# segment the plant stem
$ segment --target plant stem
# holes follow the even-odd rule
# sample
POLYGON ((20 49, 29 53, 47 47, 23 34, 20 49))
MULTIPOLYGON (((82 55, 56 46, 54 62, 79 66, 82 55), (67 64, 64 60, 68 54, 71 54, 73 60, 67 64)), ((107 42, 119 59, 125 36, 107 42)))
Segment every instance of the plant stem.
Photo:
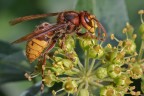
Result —
POLYGON ((142 17, 143 15, 142 14, 140 15, 141 23, 144 24, 143 18, 142 17))
POLYGON ((67 96, 70 96, 70 94, 69 92, 67 96))
POLYGON ((81 60, 78 61, 78 66, 80 70, 83 70, 84 68, 83 64, 79 61, 81 60))
POLYGON ((89 83, 88 85, 88 81, 85 81, 85 89, 88 89, 89 83))
POLYGON ((87 73, 88 76, 91 72, 93 68, 95 63, 95 59, 92 59, 92 61, 89 69, 87 73))
POLYGON ((85 64, 84 62, 85 68, 85 72, 87 72, 89 65, 89 59, 88 54, 88 50, 85 50, 85 54, 84 52, 85 56, 85 64))
POLYGON ((57 96, 64 96, 68 93, 65 92, 63 92, 56 95, 57 96))
POLYGON ((76 68, 72 68, 72 70, 77 72, 78 74, 80 71, 80 70, 76 68))
POLYGON ((94 69, 98 67, 101 63, 99 60, 98 64, 97 62, 93 68, 94 69))
POLYGON ((57 93, 64 90, 64 88, 58 90, 55 92, 56 93, 52 95, 56 96, 57 93))
POLYGON ((113 82, 114 80, 110 78, 105 78, 107 79, 103 79, 102 81, 107 82, 113 82))
MULTIPOLYGON (((78 88, 77 93, 79 93, 80 90, 84 88, 82 87, 86 84, 85 83, 81 83, 78 88)), ((77 94, 77 95, 78 95, 79 94, 77 94)))
POLYGON ((142 41, 139 53, 138 58, 138 60, 141 60, 143 55, 144 49, 144 41, 142 39, 142 41))
POLYGON ((105 86, 101 84, 96 82, 90 82, 90 84, 100 87, 101 87, 105 86))

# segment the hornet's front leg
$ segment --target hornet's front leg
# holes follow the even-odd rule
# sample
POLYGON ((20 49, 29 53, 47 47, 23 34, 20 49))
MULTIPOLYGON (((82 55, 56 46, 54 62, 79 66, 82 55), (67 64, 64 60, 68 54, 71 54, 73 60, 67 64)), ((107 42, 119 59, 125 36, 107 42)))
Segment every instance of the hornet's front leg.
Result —
POLYGON ((97 37, 88 31, 84 33, 78 32, 76 33, 78 36, 87 38, 98 39, 97 37))

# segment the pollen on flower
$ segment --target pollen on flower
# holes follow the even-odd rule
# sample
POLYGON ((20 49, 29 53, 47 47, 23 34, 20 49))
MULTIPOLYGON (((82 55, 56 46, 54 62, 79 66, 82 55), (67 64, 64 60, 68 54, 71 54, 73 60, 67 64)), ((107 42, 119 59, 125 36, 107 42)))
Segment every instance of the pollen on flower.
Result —
POLYGON ((131 91, 130 94, 134 96, 136 96, 136 92, 135 91, 131 91))
POLYGON ((140 10, 139 9, 138 14, 144 14, 144 10, 140 10))
POLYGON ((128 89, 133 90, 137 87, 133 86, 132 86, 128 89))
POLYGON ((112 48, 112 45, 111 44, 107 44, 107 46, 108 48, 112 48))
POLYGON ((119 41, 118 46, 122 46, 123 45, 123 41, 119 41))
POLYGON ((126 25, 128 28, 130 26, 129 22, 127 22, 126 25))
POLYGON ((136 52, 134 52, 134 56, 137 56, 139 54, 136 52))
POLYGON ((111 40, 114 40, 115 37, 114 34, 111 34, 111 40))
POLYGON ((140 65, 137 65, 137 64, 133 66, 132 67, 130 71, 130 74, 133 79, 136 79, 141 78, 141 77, 143 73, 142 68, 141 69, 140 65))
POLYGON ((131 58, 131 62, 135 62, 136 60, 136 58, 131 58))
POLYGON ((123 33, 127 33, 128 29, 127 31, 127 28, 124 28, 123 31, 123 33))
POLYGON ((139 92, 138 90, 136 93, 136 96, 140 96, 141 94, 140 90, 139 92))

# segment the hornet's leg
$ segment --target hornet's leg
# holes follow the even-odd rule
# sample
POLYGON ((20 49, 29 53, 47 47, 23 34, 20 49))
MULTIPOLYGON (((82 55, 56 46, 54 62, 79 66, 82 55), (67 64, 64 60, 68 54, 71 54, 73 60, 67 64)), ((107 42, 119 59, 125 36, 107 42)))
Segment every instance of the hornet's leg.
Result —
POLYGON ((78 32, 76 34, 81 37, 91 38, 94 39, 99 39, 97 37, 89 32, 82 33, 78 32))
POLYGON ((61 49, 65 49, 65 47, 66 35, 65 34, 63 35, 61 40, 62 40, 60 43, 60 47, 61 49))
POLYGON ((46 49, 42 55, 43 56, 42 67, 42 80, 41 91, 43 91, 44 87, 44 82, 43 81, 44 77, 44 73, 46 62, 46 56, 48 52, 52 49, 53 49, 54 45, 55 47, 56 41, 53 41, 50 46, 46 49))

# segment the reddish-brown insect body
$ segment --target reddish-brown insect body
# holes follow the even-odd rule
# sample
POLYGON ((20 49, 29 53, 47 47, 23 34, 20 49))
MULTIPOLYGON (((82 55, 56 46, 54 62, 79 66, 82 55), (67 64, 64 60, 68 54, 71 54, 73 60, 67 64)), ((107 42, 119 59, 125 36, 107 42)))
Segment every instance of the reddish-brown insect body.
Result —
POLYGON ((57 41, 57 40, 62 39, 64 43, 64 39, 65 40, 67 34, 75 33, 79 36, 86 36, 88 35, 92 37, 90 38, 98 38, 92 34, 96 31, 95 30, 97 26, 99 30, 99 34, 98 32, 99 35, 101 31, 100 32, 101 28, 104 33, 106 36, 106 32, 105 30, 101 24, 96 18, 94 15, 92 15, 85 11, 80 12, 72 11, 64 11, 66 12, 50 13, 48 14, 32 15, 18 18, 10 22, 13 25, 21 22, 30 20, 34 19, 43 18, 49 16, 56 16, 57 14, 57 23, 55 24, 43 23, 37 27, 37 29, 33 32, 13 42, 14 43, 19 43, 24 41, 28 41, 27 44, 26 50, 26 54, 28 58, 29 61, 32 62, 36 59, 41 56, 44 56, 45 59, 45 56, 55 45, 57 41), (87 31, 84 33, 82 33, 79 31, 83 26, 87 31))

